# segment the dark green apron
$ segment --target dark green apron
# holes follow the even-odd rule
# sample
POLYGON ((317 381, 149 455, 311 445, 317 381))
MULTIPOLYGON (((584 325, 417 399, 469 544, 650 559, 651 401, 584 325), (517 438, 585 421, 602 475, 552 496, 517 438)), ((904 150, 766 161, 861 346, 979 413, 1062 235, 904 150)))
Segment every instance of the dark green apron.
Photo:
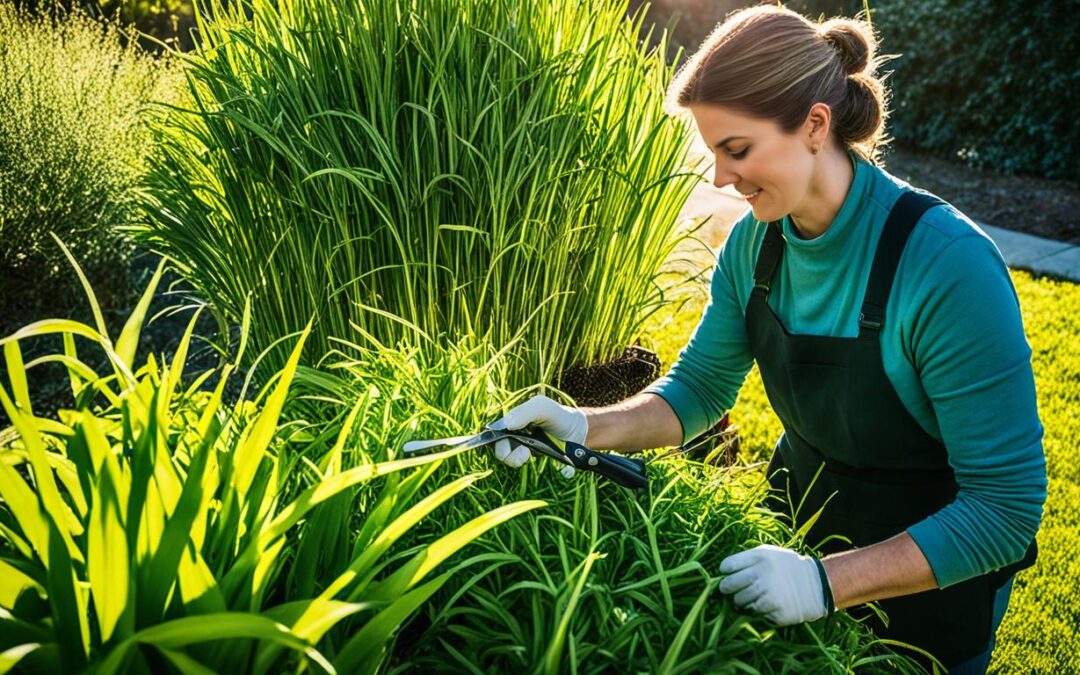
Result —
MULTIPOLYGON (((774 495, 769 506, 786 515, 804 499, 793 524, 799 528, 829 500, 805 538, 826 554, 852 546, 828 535, 844 535, 858 548, 892 537, 953 501, 958 488, 943 445, 925 432, 904 406, 883 369, 879 338, 897 265, 911 231, 927 208, 944 203, 927 193, 906 190, 890 213, 877 247, 860 316, 860 332, 856 339, 790 334, 767 303, 770 286, 785 247, 780 222, 770 223, 755 267, 755 285, 747 306, 746 324, 750 347, 760 370, 767 396, 785 429, 767 470, 774 495)), ((989 643, 994 592, 1017 571, 1035 562, 1034 541, 1023 560, 1003 569, 944 588, 878 602, 890 620, 887 627, 864 607, 851 613, 864 615, 876 634, 922 647, 949 668, 985 651, 989 643)))

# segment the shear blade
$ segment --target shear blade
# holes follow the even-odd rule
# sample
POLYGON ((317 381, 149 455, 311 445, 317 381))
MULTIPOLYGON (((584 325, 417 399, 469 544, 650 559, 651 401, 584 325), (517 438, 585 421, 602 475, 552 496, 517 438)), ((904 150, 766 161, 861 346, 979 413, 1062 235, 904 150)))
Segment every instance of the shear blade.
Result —
POLYGON ((411 453, 432 448, 450 445, 456 445, 468 441, 476 435, 466 435, 464 436, 452 437, 440 439, 426 440, 416 440, 405 443, 402 449, 404 453, 411 453))
POLYGON ((487 445, 506 435, 504 431, 486 430, 480 433, 440 439, 413 441, 407 442, 402 448, 404 453, 408 454, 434 448, 458 448, 465 447, 470 449, 487 445))

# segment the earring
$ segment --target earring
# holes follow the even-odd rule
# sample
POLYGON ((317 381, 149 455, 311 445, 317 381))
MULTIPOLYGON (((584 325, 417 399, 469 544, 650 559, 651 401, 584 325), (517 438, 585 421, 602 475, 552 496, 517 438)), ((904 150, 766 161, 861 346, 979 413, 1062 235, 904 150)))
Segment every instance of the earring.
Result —
POLYGON ((819 150, 820 149, 816 146, 813 146, 811 149, 812 154, 818 154, 819 150))

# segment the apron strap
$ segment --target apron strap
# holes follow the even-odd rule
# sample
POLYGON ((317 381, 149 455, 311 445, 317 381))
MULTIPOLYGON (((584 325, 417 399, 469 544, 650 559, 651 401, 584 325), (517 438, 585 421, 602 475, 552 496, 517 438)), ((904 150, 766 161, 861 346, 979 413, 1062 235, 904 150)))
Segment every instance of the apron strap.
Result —
POLYGON ((933 195, 922 191, 908 190, 902 194, 888 216, 877 247, 859 319, 860 336, 869 331, 879 332, 885 320, 885 306, 889 297, 898 264, 909 236, 921 217, 929 208, 946 203, 933 195))
POLYGON ((758 293, 763 295, 763 300, 767 300, 774 272, 780 260, 784 247, 783 237, 781 231, 780 221, 772 221, 767 224, 767 229, 754 271, 755 283, 752 293, 758 293))

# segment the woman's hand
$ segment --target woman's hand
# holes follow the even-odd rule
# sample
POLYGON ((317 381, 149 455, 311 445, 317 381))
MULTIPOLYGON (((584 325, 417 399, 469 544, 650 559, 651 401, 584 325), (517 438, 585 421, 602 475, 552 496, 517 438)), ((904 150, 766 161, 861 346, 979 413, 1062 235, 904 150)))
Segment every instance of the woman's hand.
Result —
POLYGON ((831 585, 821 562, 814 558, 801 555, 793 550, 770 545, 761 546, 729 556, 721 562, 720 573, 727 575, 720 583, 719 589, 722 593, 734 595, 733 600, 737 606, 763 616, 778 625, 783 626, 817 620, 834 610, 831 585))
MULTIPOLYGON (((519 429, 529 425, 537 425, 550 435, 564 441, 572 441, 593 449, 632 454, 643 449, 680 445, 683 436, 681 422, 669 404, 659 395, 652 393, 641 393, 624 401, 601 408, 575 408, 562 405, 545 396, 537 396, 516 407, 487 427, 493 429, 519 429)), ((510 439, 496 442, 495 452, 496 458, 512 467, 519 467, 531 458, 529 450, 523 446, 513 447, 510 439)), ((565 466, 560 470, 568 477, 573 474, 573 467, 565 466)))
MULTIPOLYGON (((578 409, 562 405, 543 395, 534 397, 514 408, 501 418, 488 425, 488 429, 503 430, 516 430, 531 425, 538 426, 550 435, 564 441, 584 444, 588 431, 588 420, 584 412, 578 409)), ((512 446, 510 439, 501 439, 495 443, 494 453, 497 460, 517 469, 531 458, 531 452, 523 445, 512 446)), ((566 465, 560 468, 561 473, 568 478, 574 474, 574 467, 566 465)))

